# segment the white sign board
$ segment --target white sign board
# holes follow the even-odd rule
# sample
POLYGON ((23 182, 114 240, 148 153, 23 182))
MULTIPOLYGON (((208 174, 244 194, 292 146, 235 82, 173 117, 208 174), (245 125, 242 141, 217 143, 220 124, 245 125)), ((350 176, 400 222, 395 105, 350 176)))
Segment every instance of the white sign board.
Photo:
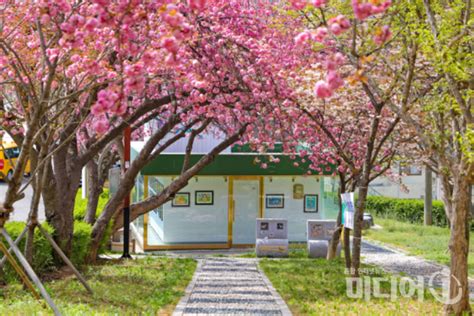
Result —
POLYGON ((342 222, 345 228, 352 229, 354 229, 354 215, 355 211, 354 198, 354 193, 343 193, 345 194, 341 194, 342 206, 342 213, 343 215, 342 222))

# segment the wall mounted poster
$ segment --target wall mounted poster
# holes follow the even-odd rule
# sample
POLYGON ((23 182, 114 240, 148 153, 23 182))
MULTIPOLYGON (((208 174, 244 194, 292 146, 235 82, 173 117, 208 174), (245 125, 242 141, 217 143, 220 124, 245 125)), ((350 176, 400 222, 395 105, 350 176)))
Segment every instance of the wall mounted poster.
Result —
POLYGON ((178 192, 180 193, 176 193, 174 198, 172 201, 172 206, 175 207, 189 207, 190 205, 190 193, 188 192, 178 192))
POLYGON ((212 191, 195 191, 195 204, 198 205, 213 205, 214 201, 214 196, 213 198, 214 192, 212 191))
POLYGON ((294 184, 293 187, 293 199, 303 199, 304 195, 304 188, 303 184, 294 184))
POLYGON ((316 194, 307 194, 309 195, 304 195, 304 212, 307 213, 317 213, 318 211, 318 195, 316 194))
POLYGON ((354 193, 343 193, 345 194, 341 194, 342 206, 342 224, 343 224, 345 228, 354 229, 354 215, 355 211, 354 202, 354 193))
POLYGON ((284 194, 266 194, 266 208, 284 208, 284 194))

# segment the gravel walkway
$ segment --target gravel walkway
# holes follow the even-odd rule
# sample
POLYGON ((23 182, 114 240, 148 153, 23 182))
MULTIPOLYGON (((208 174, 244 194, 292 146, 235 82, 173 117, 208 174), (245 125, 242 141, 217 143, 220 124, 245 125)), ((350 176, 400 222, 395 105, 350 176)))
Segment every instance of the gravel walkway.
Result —
MULTIPOLYGON (((390 273, 406 275, 414 278, 421 276, 424 278, 425 284, 430 285, 430 278, 436 274, 436 275, 433 279, 432 284, 437 287, 442 287, 444 281, 448 285, 449 275, 449 267, 418 257, 405 254, 399 250, 376 244, 372 242, 363 241, 362 244, 361 254, 365 263, 375 265, 390 273)), ((474 281, 470 279, 470 295, 472 299, 474 296, 474 281)))
POLYGON ((287 315, 291 315, 287 306, 273 287, 265 275, 259 270, 257 259, 232 258, 207 258, 198 260, 198 266, 193 278, 187 289, 186 293, 177 306, 173 315, 287 315))

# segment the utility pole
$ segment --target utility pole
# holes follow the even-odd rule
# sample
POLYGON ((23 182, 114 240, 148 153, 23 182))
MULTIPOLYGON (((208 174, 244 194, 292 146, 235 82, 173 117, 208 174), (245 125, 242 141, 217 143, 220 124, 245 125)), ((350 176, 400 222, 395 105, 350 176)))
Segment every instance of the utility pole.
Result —
MULTIPOLYGON (((130 194, 127 194, 123 202, 123 253, 122 258, 127 259, 131 258, 129 251, 130 237, 130 194)), ((124 131, 123 137, 124 147, 124 164, 123 169, 124 175, 130 166, 131 136, 131 127, 127 127, 124 131)))
POLYGON ((426 165, 425 170, 425 185, 424 206, 424 225, 428 226, 432 225, 432 171, 426 165))

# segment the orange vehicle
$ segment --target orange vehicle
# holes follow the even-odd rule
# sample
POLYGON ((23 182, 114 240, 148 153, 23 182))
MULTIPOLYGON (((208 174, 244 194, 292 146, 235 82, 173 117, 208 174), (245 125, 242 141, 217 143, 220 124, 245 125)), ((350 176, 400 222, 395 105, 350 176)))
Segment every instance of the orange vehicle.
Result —
MULTIPOLYGON (((3 141, 3 147, 0 146, 0 179, 11 179, 15 166, 17 160, 20 154, 20 150, 17 145, 13 142, 3 141)), ((25 169, 25 174, 30 174, 30 165, 29 160, 25 169)))

